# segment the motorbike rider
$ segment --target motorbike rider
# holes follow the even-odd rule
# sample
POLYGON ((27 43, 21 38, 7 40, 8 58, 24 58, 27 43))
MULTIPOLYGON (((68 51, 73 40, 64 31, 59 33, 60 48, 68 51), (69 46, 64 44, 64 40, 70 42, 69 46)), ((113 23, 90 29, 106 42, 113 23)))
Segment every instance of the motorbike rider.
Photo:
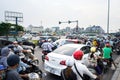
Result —
POLYGON ((108 66, 111 67, 112 63, 113 63, 115 67, 116 67, 116 66, 112 58, 112 49, 110 43, 106 43, 104 48, 103 49, 103 58, 107 60, 108 60, 108 66))
POLYGON ((95 70, 97 73, 96 73, 99 76, 99 78, 102 78, 101 74, 102 74, 102 71, 103 71, 103 63, 101 59, 100 53, 97 52, 96 47, 91 47, 91 49, 90 49, 91 53, 89 55, 88 59, 89 59, 90 65, 88 67, 95 69, 95 70), (97 53, 96 53, 97 52, 97 53))
MULTIPOLYGON (((0 63, 1 64, 7 69, 8 66, 7 61, 7 57, 10 57, 8 56, 15 54, 11 51, 12 50, 7 47, 3 47, 5 48, 2 48, 1 52, 1 56, 0 63)), ((27 68, 31 66, 29 65, 28 65, 20 60, 20 64, 18 68, 17 69, 18 72, 22 70, 24 68, 22 67, 27 68)))
POLYGON ((44 63, 45 55, 46 55, 52 51, 53 49, 52 48, 54 47, 52 43, 48 40, 46 39, 42 45, 41 46, 43 55, 42 56, 42 60, 44 63))
POLYGON ((11 55, 7 58, 7 62, 8 66, 9 66, 7 71, 6 72, 6 80, 23 80, 21 77, 21 76, 24 77, 22 76, 27 77, 27 75, 22 75, 20 76, 16 69, 17 69, 17 68, 19 65, 20 59, 18 55, 14 54, 15 55, 11 55))
POLYGON ((24 48, 20 45, 19 45, 17 41, 14 41, 13 44, 14 48, 12 49, 15 51, 19 51, 19 53, 25 53, 25 55, 27 55, 33 60, 34 59, 34 55, 33 55, 31 50, 27 49, 29 50, 22 49, 24 48))
POLYGON ((21 52, 29 52, 29 50, 24 50, 22 46, 17 43, 19 42, 15 41, 13 43, 14 48, 13 48, 15 52, 15 50, 19 50, 21 52))
MULTIPOLYGON (((83 51, 79 50, 75 51, 73 54, 73 58, 75 59, 75 63, 73 63, 77 66, 76 67, 81 75, 83 76, 83 74, 85 74, 89 76, 90 78, 97 79, 97 76, 90 72, 88 68, 83 64, 80 62, 84 54, 83 51)), ((77 80, 82 80, 82 79, 79 75, 75 68, 75 66, 73 66, 72 69, 76 74, 77 76, 77 80)))
POLYGON ((47 40, 45 40, 43 44, 41 46, 44 52, 48 53, 52 51, 52 47, 55 47, 51 44, 53 43, 51 43, 47 40))
POLYGON ((92 46, 92 42, 89 38, 88 41, 87 40, 86 45, 91 46, 92 46))
POLYGON ((72 67, 73 65, 74 67, 74 59, 67 59, 65 64, 66 64, 67 67, 61 71, 61 80, 77 80, 77 77, 75 73, 73 72, 72 67))

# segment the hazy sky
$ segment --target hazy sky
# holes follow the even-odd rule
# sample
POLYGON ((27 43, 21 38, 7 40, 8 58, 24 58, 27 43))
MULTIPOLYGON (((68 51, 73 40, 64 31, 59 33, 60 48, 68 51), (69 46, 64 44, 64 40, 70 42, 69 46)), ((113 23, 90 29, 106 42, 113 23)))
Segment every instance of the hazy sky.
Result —
MULTIPOLYGON (((59 26, 62 28, 68 26, 72 28, 76 26, 76 23, 66 24, 68 23, 58 24, 59 20, 60 21, 64 22, 69 20, 73 21, 78 20, 79 22, 79 27, 81 28, 85 28, 91 25, 98 25, 102 27, 106 32, 107 28, 107 14, 108 4, 108 0, 0 0, 0 21, 4 21, 4 12, 7 11, 21 12, 23 13, 23 17, 24 19, 23 23, 18 23, 26 27, 31 24, 35 26, 39 26, 41 25, 41 21, 44 27, 50 27, 59 26)), ((110 0, 110 29, 109 31, 111 32, 118 31, 119 28, 120 30, 120 0, 110 0)))

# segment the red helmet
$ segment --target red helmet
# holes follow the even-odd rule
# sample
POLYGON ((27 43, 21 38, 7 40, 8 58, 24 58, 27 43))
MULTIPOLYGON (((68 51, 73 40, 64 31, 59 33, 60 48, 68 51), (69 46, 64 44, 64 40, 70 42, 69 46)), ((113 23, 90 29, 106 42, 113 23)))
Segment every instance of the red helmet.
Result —
POLYGON ((106 43, 106 47, 110 47, 110 44, 108 43, 106 43))
POLYGON ((77 60, 81 60, 83 55, 84 55, 83 51, 79 50, 78 50, 73 53, 73 57, 77 60))

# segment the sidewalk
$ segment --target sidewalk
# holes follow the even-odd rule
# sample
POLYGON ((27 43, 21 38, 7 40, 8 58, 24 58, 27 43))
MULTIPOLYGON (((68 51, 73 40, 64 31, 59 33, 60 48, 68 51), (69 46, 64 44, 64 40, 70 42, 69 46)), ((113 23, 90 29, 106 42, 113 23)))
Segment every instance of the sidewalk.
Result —
POLYGON ((120 56, 118 56, 118 57, 115 61, 116 65, 117 63, 117 68, 114 73, 111 80, 120 80, 120 56))

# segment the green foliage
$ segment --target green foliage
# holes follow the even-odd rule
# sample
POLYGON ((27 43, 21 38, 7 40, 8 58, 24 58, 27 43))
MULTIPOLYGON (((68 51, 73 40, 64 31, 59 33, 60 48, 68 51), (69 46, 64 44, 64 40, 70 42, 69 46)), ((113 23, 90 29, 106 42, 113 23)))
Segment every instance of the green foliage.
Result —
POLYGON ((2 36, 7 35, 5 36, 9 35, 10 31, 12 30, 13 32, 13 30, 17 32, 20 31, 24 31, 22 26, 18 25, 16 26, 16 24, 14 24, 2 22, 1 24, 0 22, 0 36, 2 36), (13 29, 10 27, 13 26, 16 28, 13 29))
POLYGON ((9 33, 10 27, 10 23, 6 23, 2 22, 0 25, 0 35, 8 35, 9 33))

